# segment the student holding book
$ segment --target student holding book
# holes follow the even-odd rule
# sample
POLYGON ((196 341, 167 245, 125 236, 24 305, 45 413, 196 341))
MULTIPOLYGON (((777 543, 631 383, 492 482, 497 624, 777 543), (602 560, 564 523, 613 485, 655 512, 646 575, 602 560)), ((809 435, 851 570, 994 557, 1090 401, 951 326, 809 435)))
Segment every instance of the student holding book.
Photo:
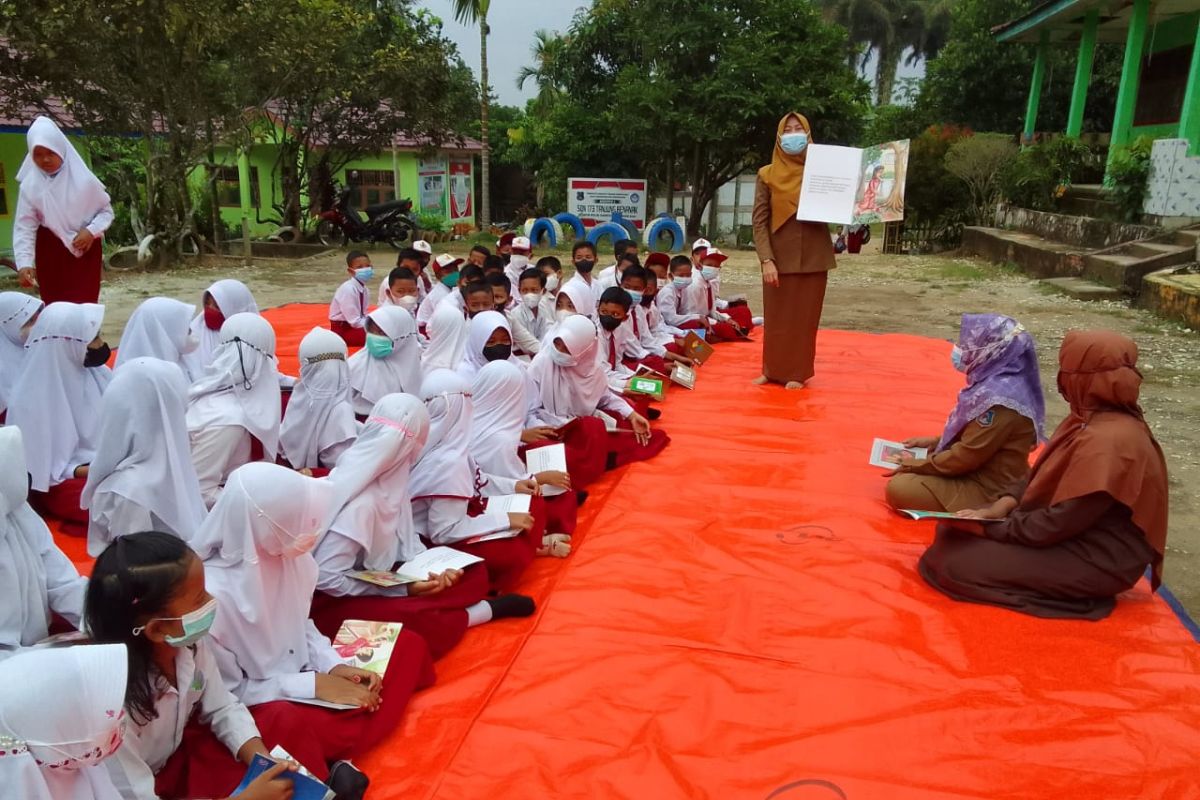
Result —
POLYGON ((710 325, 714 341, 736 341, 742 339, 742 330, 748 330, 750 326, 738 326, 730 315, 721 311, 719 293, 721 268, 728 257, 717 248, 709 247, 699 255, 701 266, 698 274, 693 269, 693 285, 696 291, 693 297, 695 311, 705 316, 710 325))
POLYGON ((244 283, 233 279, 223 279, 212 284, 202 295, 201 312, 191 321, 190 332, 198 341, 197 347, 190 353, 186 354, 184 360, 190 380, 194 382, 202 377, 221 343, 220 332, 225 320, 237 314, 246 313, 259 314, 259 308, 251 291, 244 283))
POLYGON ((313 328, 301 341, 299 347, 300 377, 294 389, 281 425, 280 442, 282 454, 293 468, 325 471, 333 468, 342 454, 351 446, 358 432, 351 396, 351 381, 347 358, 347 346, 342 338, 324 328, 313 328))
POLYGON ((86 583, 70 560, 58 547, 45 523, 28 504, 28 488, 25 457, 20 428, 9 426, 0 427, 0 461, 4 466, 0 471, 0 661, 48 637, 53 614, 58 614, 75 628, 82 622, 86 583))
POLYGON ((203 559, 208 590, 222 608, 211 627, 212 649, 225 684, 249 708, 261 730, 279 730, 281 725, 304 732, 302 746, 286 749, 320 778, 326 777, 322 766, 358 756, 395 729, 414 690, 431 684, 434 678, 427 647, 419 635, 401 630, 382 680, 378 674, 344 664, 329 640, 308 619, 319 571, 311 552, 333 505, 334 487, 326 480, 314 479, 275 464, 253 463, 235 471, 195 540, 195 550, 203 559), (320 708, 307 703, 314 700, 343 705, 350 708, 320 708))
MULTIPOLYGON (((422 390, 422 397, 429 412, 430 424, 428 439, 413 470, 410 486, 414 527, 419 535, 434 544, 450 546, 484 558, 492 588, 498 591, 508 590, 515 584, 534 556, 545 530, 545 514, 537 496, 532 499, 530 512, 484 511, 472 516, 471 505, 480 505, 485 497, 505 494, 506 487, 489 487, 470 457, 472 407, 469 382, 449 370, 436 370, 426 377, 422 390), (473 543, 469 540, 508 530, 520 531, 517 536, 473 543)), ((514 487, 518 493, 536 492, 536 485, 531 479, 514 487)))
POLYGON ((910 439, 905 446, 926 448, 932 453, 926 460, 903 459, 887 486, 886 499, 894 508, 933 511, 956 511, 988 505, 998 499, 1012 485, 1029 477, 1029 454, 1044 436, 1045 407, 1034 341, 1022 325, 1010 317, 993 314, 963 314, 958 342, 950 355, 955 368, 966 374, 967 385, 962 389, 940 437, 910 439))
POLYGON ((154 358, 139 358, 126 362, 116 373, 101 403, 97 448, 81 498, 81 505, 89 511, 88 554, 96 557, 116 538, 139 531, 156 530, 171 533, 186 541, 194 536, 207 513, 191 456, 186 419, 187 382, 180 366, 154 358))
POLYGON ((411 314, 397 306, 384 306, 369 313, 367 346, 350 357, 347 363, 350 386, 351 401, 355 415, 366 415, 381 398, 394 392, 418 392, 422 378, 422 356, 416 324, 411 314))
POLYGON ((359 437, 328 478, 335 496, 314 553, 319 571, 311 615, 319 630, 332 637, 346 619, 399 622, 425 639, 434 658, 440 658, 459 642, 468 627, 508 616, 526 616, 533 611, 531 599, 515 595, 485 600, 489 587, 486 567, 476 564, 422 577, 427 579, 385 588, 353 577, 359 570, 387 571, 427 550, 414 529, 409 491, 410 472, 428 437, 429 415, 420 399, 406 394, 392 394, 377 402, 359 437))

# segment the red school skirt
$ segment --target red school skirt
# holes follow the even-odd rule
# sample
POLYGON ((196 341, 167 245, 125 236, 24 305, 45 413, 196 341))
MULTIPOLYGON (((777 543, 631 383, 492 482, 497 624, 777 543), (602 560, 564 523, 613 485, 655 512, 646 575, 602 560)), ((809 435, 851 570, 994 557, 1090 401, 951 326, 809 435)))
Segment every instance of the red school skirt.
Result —
POLYGON ((102 237, 96 237, 88 251, 82 257, 76 257, 51 230, 45 227, 38 227, 35 245, 35 270, 40 297, 46 305, 56 302, 97 303, 99 299, 103 260, 102 237))

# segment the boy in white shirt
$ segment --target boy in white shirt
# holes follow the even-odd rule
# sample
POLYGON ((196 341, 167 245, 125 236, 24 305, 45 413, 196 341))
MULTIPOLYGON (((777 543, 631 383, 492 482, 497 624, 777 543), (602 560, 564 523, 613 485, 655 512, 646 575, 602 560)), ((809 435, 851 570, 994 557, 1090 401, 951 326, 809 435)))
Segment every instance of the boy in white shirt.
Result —
POLYGON ((639 363, 664 375, 670 375, 671 361, 691 366, 694 361, 682 354, 682 349, 678 347, 672 334, 656 330, 649 313, 653 306, 655 291, 655 276, 651 271, 639 266, 631 266, 621 273, 621 286, 629 296, 632 304, 623 327, 628 328, 632 335, 632 342, 628 347, 631 357, 639 363), (667 347, 674 346, 675 353, 667 347))
POLYGON ((442 254, 433 261, 434 275, 437 280, 426 297, 420 304, 416 317, 420 333, 425 334, 425 328, 439 303, 451 294, 458 284, 459 270, 463 260, 447 254, 442 254))
POLYGON ((417 275, 408 266, 398 266, 391 271, 381 287, 379 307, 394 305, 403 308, 415 317, 419 306, 419 292, 420 282, 417 275))
POLYGON ((690 298, 694 303, 689 310, 704 316, 710 324, 712 336, 709 341, 735 341, 743 338, 741 331, 730 316, 718 309, 720 274, 721 265, 728 259, 719 249, 711 247, 700 254, 701 267, 698 273, 693 269, 693 283, 699 290, 690 298))
POLYGON ((666 325, 683 330, 710 329, 710 324, 706 317, 689 310, 690 305, 687 301, 687 295, 693 283, 692 262, 688 256, 679 255, 672 258, 669 265, 670 281, 658 289, 656 303, 666 325))
MULTIPOLYGON (((432 248, 429 242, 422 240, 413 241, 412 250, 416 254, 419 267, 414 271, 418 279, 418 294, 420 302, 434 286, 429 278, 426 269, 432 259, 432 248)), ((401 264, 398 258, 397 266, 406 266, 412 269, 411 265, 401 264)))
POLYGON ((542 339, 555 323, 555 303, 554 296, 545 291, 547 280, 545 273, 534 266, 525 270, 520 275, 518 285, 519 296, 518 301, 506 314, 514 341, 514 352, 532 357, 539 352, 542 339))
POLYGON ((348 278, 336 291, 329 308, 330 329, 337 334, 351 347, 362 347, 365 343, 368 302, 366 284, 374 274, 369 255, 361 251, 351 251, 346 257, 348 278))
POLYGON ((545 278, 544 290, 552 299, 557 297, 562 284, 562 266, 560 261, 556 256, 548 255, 541 258, 537 261, 536 268, 542 273, 545 278))
POLYGON ((514 298, 519 292, 520 275, 530 266, 530 257, 532 253, 531 241, 526 236, 516 236, 512 241, 510 258, 504 269, 505 274, 510 280, 510 293, 514 298))

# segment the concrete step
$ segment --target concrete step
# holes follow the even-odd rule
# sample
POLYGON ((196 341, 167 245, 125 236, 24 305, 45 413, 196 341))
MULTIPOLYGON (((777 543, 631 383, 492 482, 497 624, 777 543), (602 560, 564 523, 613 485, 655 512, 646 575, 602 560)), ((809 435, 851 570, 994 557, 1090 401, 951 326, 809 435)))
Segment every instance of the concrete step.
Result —
POLYGON ((1175 244, 1168 244, 1149 242, 1133 242, 1123 249, 1123 254, 1132 255, 1145 258, 1152 258, 1164 255, 1182 253, 1188 253, 1190 259, 1192 248, 1175 244))
POLYGON ((1032 234, 1019 231, 977 226, 970 226, 963 229, 962 246, 966 252, 978 255, 994 263, 1011 262, 1017 264, 1027 273, 1039 278, 1075 276, 1083 270, 1083 259, 1088 251, 1076 246, 1048 240, 1032 234))
POLYGON ((1188 228, 1184 229, 1175 230, 1173 239, 1175 244, 1192 248, 1196 247, 1198 241, 1200 241, 1200 228, 1188 228))
POLYGON ((1044 279, 1040 282, 1074 299, 1085 301, 1107 300, 1114 301, 1120 300, 1124 297, 1120 290, 1080 278, 1074 277, 1044 279))
POLYGON ((1200 265, 1193 265, 1189 268, 1175 267, 1157 271, 1146 276, 1142 283, 1137 303, 1141 307, 1149 309, 1162 316, 1182 323, 1196 330, 1200 330, 1200 265))
POLYGON ((1115 288, 1129 295, 1139 294, 1144 276, 1158 270, 1190 262, 1195 258, 1194 250, 1185 247, 1160 245, 1140 242, 1127 245, 1121 251, 1102 254, 1091 254, 1084 257, 1081 277, 1115 288))

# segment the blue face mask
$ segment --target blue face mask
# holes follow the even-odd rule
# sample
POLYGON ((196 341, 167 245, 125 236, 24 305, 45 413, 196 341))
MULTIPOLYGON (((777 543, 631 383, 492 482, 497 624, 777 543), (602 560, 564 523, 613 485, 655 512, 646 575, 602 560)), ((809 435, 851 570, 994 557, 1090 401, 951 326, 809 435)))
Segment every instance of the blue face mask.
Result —
POLYGON ((780 148, 787 154, 792 155, 796 155, 802 152, 806 147, 808 143, 808 135, 803 132, 795 132, 791 133, 784 133, 780 138, 780 148))
POLYGON ((641 303, 643 296, 643 292, 634 290, 626 289, 626 292, 634 305, 641 303))
POLYGON ((692 281, 692 277, 686 277, 676 276, 672 278, 673 284, 677 287, 686 287, 691 285, 692 281))
POLYGON ((702 267, 701 273, 705 280, 712 281, 719 277, 720 273, 719 267, 702 267))
POLYGON ((367 333, 365 345, 370 356, 379 359, 385 358, 393 352, 394 346, 393 342, 389 337, 377 334, 367 333))
POLYGON ((373 267, 365 267, 356 269, 354 276, 360 282, 364 283, 371 279, 374 274, 373 267))
MULTIPOLYGON (((201 607, 180 617, 174 618, 157 618, 151 621, 168 621, 178 619, 181 623, 184 632, 182 636, 165 636, 164 641, 170 646, 180 648, 194 644, 208 634, 215 620, 218 608, 217 598, 213 598, 201 607)), ((141 626, 132 630, 135 636, 141 633, 145 626, 141 626)))
POLYGON ((961 348, 956 345, 952 349, 950 357, 952 364, 957 371, 966 372, 962 362, 963 355, 961 348))
POLYGON ((453 289, 457 284, 459 277, 459 272, 455 270, 455 272, 447 274, 441 277, 441 282, 446 286, 453 289))

